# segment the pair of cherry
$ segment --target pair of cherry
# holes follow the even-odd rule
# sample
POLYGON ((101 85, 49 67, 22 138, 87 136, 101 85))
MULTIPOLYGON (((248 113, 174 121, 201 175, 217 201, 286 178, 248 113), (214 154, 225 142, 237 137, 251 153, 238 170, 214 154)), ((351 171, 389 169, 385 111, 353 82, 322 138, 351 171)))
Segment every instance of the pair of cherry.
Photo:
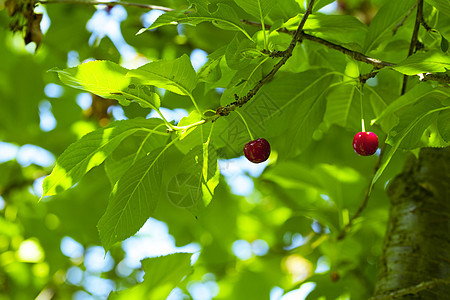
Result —
MULTIPOLYGON (((267 160, 270 154, 270 144, 266 139, 262 138, 257 139, 249 142, 245 145, 243 150, 246 158, 250 161, 254 163, 259 163, 263 162, 267 160)), ((372 132, 367 132, 363 131, 358 133, 354 136, 353 143, 353 147, 356 152, 357 153, 362 156, 368 156, 372 155, 377 151, 378 147, 378 138, 376 134, 372 132)))

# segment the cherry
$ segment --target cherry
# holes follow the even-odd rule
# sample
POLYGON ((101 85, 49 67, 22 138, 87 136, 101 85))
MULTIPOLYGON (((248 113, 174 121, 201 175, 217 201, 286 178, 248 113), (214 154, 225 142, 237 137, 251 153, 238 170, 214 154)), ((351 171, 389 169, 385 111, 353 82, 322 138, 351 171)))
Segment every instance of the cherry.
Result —
POLYGON ((364 156, 368 156, 372 155, 377 151, 378 147, 378 138, 376 134, 372 132, 358 132, 354 137, 353 142, 353 147, 354 149, 359 155, 364 156))
POLYGON ((249 142, 245 145, 243 149, 245 157, 250 161, 254 163, 259 163, 263 162, 267 160, 270 154, 270 145, 268 141, 263 138, 259 138, 257 139, 249 142))

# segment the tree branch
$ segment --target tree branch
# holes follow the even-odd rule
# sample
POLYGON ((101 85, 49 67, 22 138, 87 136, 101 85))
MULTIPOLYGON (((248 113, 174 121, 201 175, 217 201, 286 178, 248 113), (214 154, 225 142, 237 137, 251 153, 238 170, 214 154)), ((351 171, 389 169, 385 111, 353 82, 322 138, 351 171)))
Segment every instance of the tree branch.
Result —
POLYGON ((73 0, 38 0, 33 3, 48 4, 75 4, 94 5, 98 5, 102 4, 112 6, 119 5, 132 7, 136 7, 153 10, 154 9, 161 10, 167 12, 174 11, 174 9, 166 7, 155 5, 136 3, 127 2, 107 1, 90 1, 92 0, 85 1, 79 0, 81 1, 73 0))
POLYGON ((446 84, 450 84, 450 77, 448 74, 444 73, 434 73, 436 74, 430 73, 426 73, 422 75, 419 75, 421 81, 430 81, 428 80, 437 81, 446 84))
MULTIPOLYGON (((319 43, 331 49, 337 50, 350 57, 357 61, 360 61, 369 64, 373 65, 376 69, 380 69, 386 67, 391 67, 396 65, 396 64, 367 56, 362 53, 355 51, 349 49, 318 37, 302 32, 301 40, 302 39, 308 40, 319 43)), ((428 72, 427 74, 419 77, 423 81, 437 81, 443 83, 450 84, 450 77, 444 73, 433 74, 428 72)), ((261 27, 262 24, 248 20, 240 20, 245 24, 256 27, 261 27)), ((426 30, 433 30, 425 22, 422 15, 420 22, 426 30)), ((282 28, 277 31, 282 32, 293 35, 293 32, 285 29, 286 28, 282 28)), ((282 54, 277 53, 283 53, 283 51, 279 51, 271 54, 271 56, 275 57, 279 56, 282 57, 282 54)), ((271 26, 269 25, 265 25, 266 30, 270 30, 271 26)), ((415 8, 416 4, 412 7, 415 8)))
POLYGON ((450 284, 450 279, 446 278, 448 279, 434 279, 430 281, 424 282, 422 282, 414 286, 406 288, 400 289, 389 294, 372 297, 368 300, 386 300, 395 299, 402 296, 410 294, 416 294, 422 291, 431 289, 439 285, 445 285, 450 284))
POLYGON ((395 64, 377 59, 375 58, 369 57, 359 52, 354 51, 344 47, 325 40, 305 33, 303 33, 303 38, 312 41, 319 43, 327 47, 341 52, 346 55, 356 60, 375 66, 376 68, 380 68, 394 66, 395 64))
MULTIPOLYGON (((415 23, 412 37, 408 54, 408 57, 412 55, 414 52, 418 38, 418 34, 421 22, 423 18, 423 0, 418 0, 417 5, 417 11, 415 23)), ((406 91, 406 89, 408 77, 409 76, 405 75, 403 77, 403 82, 402 86, 401 95, 403 95, 406 91)))
POLYGON ((398 29, 402 26, 403 26, 403 25, 406 20, 411 14, 414 10, 417 5, 417 3, 415 3, 410 9, 401 21, 394 27, 392 31, 393 31, 393 35, 395 35, 398 29))
MULTIPOLYGON (((319 43, 329 48, 339 51, 348 56, 358 61, 373 65, 377 68, 380 68, 394 66, 395 64, 367 56, 359 52, 355 51, 349 49, 331 42, 315 36, 306 33, 302 31, 301 35, 301 39, 309 40, 314 42, 319 43)), ((242 20, 242 22, 248 25, 260 28, 261 24, 252 21, 246 20, 242 20)), ((284 29, 281 29, 278 31, 293 35, 292 31, 284 29)), ((278 51, 270 55, 274 57, 279 56, 283 56, 277 53, 283 53, 283 51, 278 51)), ((269 25, 265 25, 266 29, 270 30, 271 26, 269 25)))
POLYGON ((223 107, 217 109, 215 118, 211 121, 213 121, 219 117, 228 115, 229 113, 237 108, 242 106, 250 100, 259 90, 265 83, 271 80, 276 73, 286 62, 290 58, 295 47, 300 40, 302 36, 302 30, 306 21, 312 10, 314 0, 310 0, 308 7, 294 35, 290 44, 286 50, 282 52, 282 57, 281 59, 266 76, 261 79, 246 95, 239 98, 235 101, 223 107))

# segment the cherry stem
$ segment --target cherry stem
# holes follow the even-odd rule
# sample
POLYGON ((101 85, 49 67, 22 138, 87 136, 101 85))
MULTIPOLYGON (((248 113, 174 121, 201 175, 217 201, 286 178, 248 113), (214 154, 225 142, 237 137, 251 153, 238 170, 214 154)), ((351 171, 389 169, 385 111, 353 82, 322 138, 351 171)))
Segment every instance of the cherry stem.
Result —
POLYGON ((363 87, 363 84, 361 84, 361 88, 359 89, 360 99, 361 118, 361 122, 362 132, 365 132, 364 115, 363 108, 363 95, 362 91, 363 87))
POLYGON ((243 122, 246 127, 250 137, 252 141, 254 140, 253 136, 247 123, 242 115, 239 111, 235 110, 235 111, 241 118, 243 122))

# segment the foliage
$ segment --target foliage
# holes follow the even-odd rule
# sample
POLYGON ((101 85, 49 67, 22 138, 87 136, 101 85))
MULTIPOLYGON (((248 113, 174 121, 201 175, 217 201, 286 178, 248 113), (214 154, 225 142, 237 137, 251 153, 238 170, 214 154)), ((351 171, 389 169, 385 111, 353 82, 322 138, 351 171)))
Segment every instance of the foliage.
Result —
MULTIPOLYGON (((90 47, 86 24, 96 10, 93 6, 76 4, 43 4, 51 22, 36 53, 28 53, 20 36, 4 29, 0 32, 2 65, 0 73, 0 141, 20 146, 32 143, 56 155, 55 166, 22 163, 15 159, 0 163, 0 192, 5 203, 0 216, 0 299, 29 299, 49 292, 64 300, 81 291, 96 294, 86 283, 90 276, 111 280, 116 288, 109 299, 165 299, 176 286, 190 299, 194 297, 195 285, 207 286, 215 299, 268 299, 271 289, 278 286, 286 293, 310 281, 316 286, 306 299, 368 299, 372 292, 388 213, 385 186, 400 169, 405 156, 423 146, 444 147, 450 144, 448 39, 450 34, 447 1, 430 0, 423 3, 423 20, 414 54, 408 55, 415 19, 414 0, 370 1, 369 10, 373 18, 368 26, 350 13, 321 14, 320 9, 333 1, 317 1, 303 28, 305 35, 288 58, 285 52, 306 10, 302 1, 286 0, 227 1, 227 0, 157 1, 170 9, 145 29, 140 21, 143 9, 124 2, 129 16, 120 24, 125 39, 138 51, 135 61, 126 60, 107 36, 90 47), (179 253, 145 259, 125 275, 118 270, 125 263, 123 241, 135 235, 150 217, 165 222, 178 247, 194 242, 200 246, 199 257, 191 263, 191 254, 179 253), (220 175, 218 161, 239 157, 249 138, 246 125, 255 138, 263 137, 270 142, 272 154, 261 176, 252 176, 254 191, 245 197, 233 194, 227 182, 227 165, 244 164, 242 159, 221 163, 220 175), (86 248, 102 245, 115 261, 114 270, 92 273, 81 257, 69 258, 60 252, 61 238, 69 236, 86 248), (353 135, 361 130, 361 117, 367 129, 387 142, 374 157, 358 157, 351 147, 353 135), (189 56, 197 47, 208 52, 208 61, 196 72, 189 56), (51 131, 38 128, 46 104, 58 124, 51 131), (164 108, 187 110, 187 115, 178 122, 164 116, 164 108), (48 85, 64 83, 62 95, 53 96, 47 92, 48 85), (370 191, 370 200, 362 215, 351 218, 363 203, 365 191, 370 191), (84 281, 70 281, 68 273, 75 268, 82 271, 84 281), (75 102, 88 93, 93 105, 82 108, 75 102), (122 108, 126 119, 117 120, 108 112, 122 108), (44 177, 42 195, 29 188, 44 177), (275 75, 262 83, 255 94, 247 94, 275 69, 275 75), (235 255, 238 245, 250 255, 244 258, 235 255), (78 63, 68 65, 67 56, 77 56, 78 63), (408 75, 406 92, 401 95, 404 75, 408 75), (287 61, 278 70, 276 64, 284 54, 287 61), (27 244, 39 255, 26 255, 27 244), (426 80, 435 75, 441 80, 426 80), (137 279, 143 270, 143 282, 137 279)), ((4 28, 16 20, 13 12, 27 10, 29 1, 0 1, 0 23, 4 28)), ((98 6, 96 14, 112 15, 116 8, 98 6)), ((29 37, 31 22, 21 27, 27 44, 29 37)), ((359 7, 363 1, 348 1, 348 7, 359 7)))

